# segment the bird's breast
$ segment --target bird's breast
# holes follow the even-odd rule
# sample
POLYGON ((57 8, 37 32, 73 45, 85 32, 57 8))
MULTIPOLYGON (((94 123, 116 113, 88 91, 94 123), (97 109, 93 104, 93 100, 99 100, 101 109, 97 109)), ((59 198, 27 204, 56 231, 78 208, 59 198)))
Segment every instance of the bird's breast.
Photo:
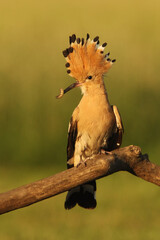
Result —
POLYGON ((112 133, 115 126, 115 117, 111 107, 109 105, 102 103, 104 104, 92 104, 86 103, 86 105, 80 108, 79 109, 79 113, 78 126, 77 124, 78 130, 78 137, 82 139, 80 140, 83 141, 83 145, 86 145, 86 150, 88 147, 88 151, 90 148, 92 152, 98 152, 101 146, 102 146, 103 140, 109 138, 112 133))

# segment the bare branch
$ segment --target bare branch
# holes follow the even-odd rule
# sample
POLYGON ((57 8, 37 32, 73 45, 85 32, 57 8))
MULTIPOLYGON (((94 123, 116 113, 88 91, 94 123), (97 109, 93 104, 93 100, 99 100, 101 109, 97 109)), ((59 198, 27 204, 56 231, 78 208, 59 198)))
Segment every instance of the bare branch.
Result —
POLYGON ((86 166, 82 164, 78 168, 76 167, 67 170, 50 177, 20 187, 4 193, 0 193, 0 214, 1 214, 20 208, 25 207, 32 204, 45 199, 56 195, 69 190, 72 188, 92 180, 101 178, 109 175, 119 171, 127 171, 147 181, 155 184, 160 186, 160 167, 155 164, 151 163, 148 158, 147 154, 143 155, 141 153, 141 148, 132 145, 127 147, 121 148, 113 151, 109 154, 103 155, 96 155, 93 159, 89 159, 86 166))

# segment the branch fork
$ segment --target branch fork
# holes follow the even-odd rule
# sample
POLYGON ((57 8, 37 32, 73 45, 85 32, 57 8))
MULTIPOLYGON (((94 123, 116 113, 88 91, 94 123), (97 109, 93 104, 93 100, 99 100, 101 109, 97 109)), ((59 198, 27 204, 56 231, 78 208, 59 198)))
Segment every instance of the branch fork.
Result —
POLYGON ((0 193, 0 214, 4 214, 4 213, 28 206, 32 204, 56 195, 69 190, 77 186, 93 180, 99 179, 119 171, 127 171, 132 174, 154 184, 160 186, 160 166, 150 162, 147 154, 142 155, 140 147, 132 145, 114 150, 109 154, 99 154, 90 159, 86 160, 86 166, 82 164, 82 166, 69 169, 49 177, 17 188, 4 193, 0 193))

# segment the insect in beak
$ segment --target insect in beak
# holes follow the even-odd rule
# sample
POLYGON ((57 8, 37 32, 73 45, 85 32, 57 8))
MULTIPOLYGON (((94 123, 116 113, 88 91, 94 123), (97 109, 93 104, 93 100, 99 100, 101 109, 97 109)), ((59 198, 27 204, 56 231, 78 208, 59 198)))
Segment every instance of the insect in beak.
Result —
POLYGON ((72 84, 65 89, 63 91, 62 87, 60 90, 60 94, 57 96, 55 97, 58 99, 62 98, 64 94, 71 90, 72 89, 76 87, 82 86, 81 85, 81 83, 77 82, 76 82, 72 84))

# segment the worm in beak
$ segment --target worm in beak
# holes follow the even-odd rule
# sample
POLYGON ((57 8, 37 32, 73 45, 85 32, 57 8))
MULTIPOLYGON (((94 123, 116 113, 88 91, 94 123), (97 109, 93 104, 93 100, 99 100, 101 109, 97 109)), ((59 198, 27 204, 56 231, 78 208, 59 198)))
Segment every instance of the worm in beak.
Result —
POLYGON ((76 82, 72 84, 65 89, 63 91, 62 87, 60 90, 60 94, 57 96, 55 97, 58 99, 62 98, 64 94, 71 90, 72 89, 76 87, 80 87, 78 86, 82 85, 78 82, 76 82))

